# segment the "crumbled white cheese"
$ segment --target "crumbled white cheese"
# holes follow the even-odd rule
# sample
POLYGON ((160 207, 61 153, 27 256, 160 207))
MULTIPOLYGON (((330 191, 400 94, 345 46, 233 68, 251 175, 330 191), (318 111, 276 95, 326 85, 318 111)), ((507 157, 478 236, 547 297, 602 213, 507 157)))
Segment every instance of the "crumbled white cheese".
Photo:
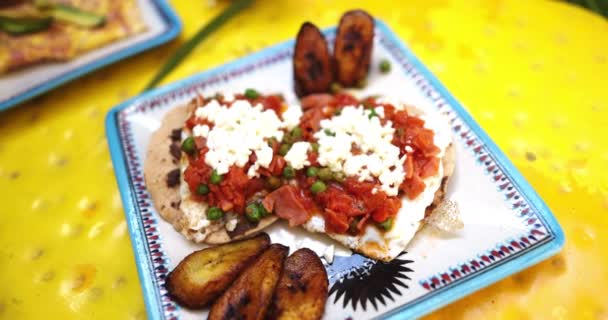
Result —
POLYGON ((193 136, 207 137, 210 130, 209 126, 207 125, 200 125, 200 124, 193 127, 192 132, 193 136))
POLYGON ((409 153, 412 153, 414 151, 412 147, 408 145, 405 146, 405 151, 409 153))
POLYGON ((318 160, 321 165, 328 166, 333 172, 342 171, 348 176, 358 176, 360 181, 368 181, 378 178, 382 190, 390 196, 398 195, 398 188, 405 177, 403 165, 407 157, 399 157, 399 148, 391 143, 395 129, 392 126, 392 122, 388 120, 384 126, 379 120, 384 116, 384 110, 380 107, 375 109, 377 116, 371 116, 372 112, 363 108, 363 106, 347 106, 342 109, 341 114, 321 121, 321 130, 313 135, 319 142, 319 155, 318 160), (353 154, 353 147, 361 150, 359 154, 353 154))
POLYGON ((307 165, 310 165, 310 162, 308 160, 308 155, 307 153, 310 147, 310 143, 306 142, 295 142, 292 146, 288 152, 285 156, 285 160, 289 163, 291 167, 298 170, 303 168, 307 165))
POLYGON ((238 221, 236 217, 236 216, 227 220, 225 227, 227 231, 233 231, 236 227, 238 221))
POLYGON ((282 114, 283 121, 287 129, 291 129, 299 125, 300 119, 303 113, 300 106, 298 105, 292 105, 287 107, 287 108, 282 114))
POLYGON ((223 101, 226 102, 231 102, 235 100, 235 96, 231 93, 225 93, 223 96, 223 101))
MULTIPOLYGON (((293 106, 287 109, 291 114, 288 121, 281 121, 275 112, 271 110, 264 110, 261 104, 252 105, 246 100, 235 100, 230 107, 221 104, 215 99, 210 101, 205 105, 195 110, 195 117, 206 119, 214 124, 210 130, 205 129, 205 126, 195 126, 192 131, 196 135, 206 136, 208 151, 205 158, 205 162, 220 174, 228 173, 230 167, 234 165, 242 167, 248 163, 250 155, 255 152, 257 159, 247 173, 249 177, 254 177, 259 175, 257 171, 260 167, 267 168, 272 160, 272 150, 267 143, 267 139, 273 137, 280 141, 283 137, 283 130, 289 128, 296 114, 301 114, 300 106, 293 106)), ((298 116, 296 121, 300 121, 298 116)))

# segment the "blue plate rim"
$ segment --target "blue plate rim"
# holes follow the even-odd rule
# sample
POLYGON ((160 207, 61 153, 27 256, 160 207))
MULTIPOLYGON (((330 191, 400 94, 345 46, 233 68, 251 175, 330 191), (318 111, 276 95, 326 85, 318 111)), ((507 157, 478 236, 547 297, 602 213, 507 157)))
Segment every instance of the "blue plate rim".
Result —
MULTIPOLYGON (((506 156, 456 99, 382 20, 376 19, 376 26, 391 41, 397 45, 399 49, 416 69, 443 97, 484 144, 498 165, 509 174, 509 178, 526 196, 531 205, 537 209, 537 214, 543 221, 552 236, 530 249, 525 250, 474 275, 442 290, 426 294, 418 301, 414 301, 398 307, 381 315, 391 319, 416 318, 429 313, 465 296, 490 285, 506 277, 542 261, 558 253, 564 245, 565 237, 561 227, 545 203, 506 156)), ((234 61, 169 84, 134 97, 118 105, 109 111, 106 117, 106 131, 112 160, 129 228, 149 319, 162 319, 164 313, 156 293, 152 271, 145 263, 148 258, 141 223, 132 212, 137 211, 134 199, 135 193, 130 187, 125 155, 122 148, 117 119, 119 112, 138 101, 144 101, 193 84, 202 79, 245 65, 262 57, 275 54, 294 44, 292 39, 234 61)), ((324 33, 334 31, 335 27, 324 29, 324 33)))
POLYGON ((181 31, 183 27, 182 23, 176 13, 166 0, 153 0, 154 4, 167 24, 167 29, 162 33, 150 39, 143 42, 134 44, 118 51, 90 62, 70 72, 62 74, 46 82, 31 88, 20 94, 0 102, 0 112, 7 110, 44 93, 83 76, 98 69, 145 51, 163 44, 177 37, 181 31))

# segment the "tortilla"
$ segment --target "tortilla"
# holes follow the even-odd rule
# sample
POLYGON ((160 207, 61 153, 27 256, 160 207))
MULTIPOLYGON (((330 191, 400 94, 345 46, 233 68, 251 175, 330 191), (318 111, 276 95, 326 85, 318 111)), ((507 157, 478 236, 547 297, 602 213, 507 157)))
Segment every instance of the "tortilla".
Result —
POLYGON ((217 244, 225 243, 257 233, 277 220, 277 216, 269 216, 262 219, 257 225, 253 225, 240 214, 237 218, 237 222, 234 231, 226 230, 224 221, 213 222, 202 231, 189 229, 190 224, 187 217, 180 209, 181 199, 178 185, 170 187, 167 182, 167 175, 172 171, 179 170, 179 161, 173 158, 170 152, 172 142, 171 136, 173 129, 181 129, 187 117, 189 106, 179 106, 169 111, 164 117, 160 126, 152 135, 149 142, 144 165, 144 176, 147 188, 157 211, 163 219, 172 224, 174 228, 188 239, 198 243, 217 244))
MULTIPOLYGON (((428 178, 424 180, 428 188, 433 187, 436 188, 432 196, 424 207, 423 212, 415 212, 414 214, 419 214, 413 219, 409 216, 402 216, 413 214, 406 209, 402 208, 395 219, 395 226, 389 232, 395 231, 398 236, 403 236, 403 238, 389 238, 388 234, 389 230, 385 233, 381 231, 374 225, 367 225, 365 231, 358 235, 338 234, 326 232, 324 226, 324 219, 321 214, 314 214, 302 227, 308 231, 327 234, 331 238, 345 246, 368 257, 378 260, 386 261, 390 261, 404 251, 415 235, 426 223, 425 218, 429 216, 433 211, 445 198, 450 177, 452 176, 455 166, 455 152, 453 144, 450 136, 450 142, 445 148, 441 161, 440 171, 435 178, 435 183, 431 186, 427 185, 432 180, 428 178), (407 217, 401 225, 404 229, 398 229, 396 219, 407 217)), ((407 109, 408 113, 420 116, 424 114, 423 110, 408 106, 407 109)), ((446 120, 442 130, 449 130, 446 120)), ((418 199, 421 195, 412 201, 428 200, 426 199, 418 199)))
MULTIPOLYGON (((35 33, 16 36, 0 31, 0 74, 46 61, 67 61, 83 53, 123 38, 140 33, 146 29, 138 8, 136 0, 72 0, 58 1, 54 0, 49 2, 65 3, 86 11, 104 15, 106 19, 105 25, 95 28, 86 28, 67 23, 54 21, 49 29, 35 33)), ((21 16, 36 15, 37 11, 32 1, 25 1, 21 3, 0 9, 0 13, 9 16, 21 16)))

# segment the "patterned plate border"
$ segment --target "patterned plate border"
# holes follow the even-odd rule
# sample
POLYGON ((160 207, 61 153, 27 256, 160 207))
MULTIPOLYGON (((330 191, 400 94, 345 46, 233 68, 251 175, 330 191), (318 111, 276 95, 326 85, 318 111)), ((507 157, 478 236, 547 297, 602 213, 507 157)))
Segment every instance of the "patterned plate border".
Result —
MULTIPOLYGON (((428 293, 395 309, 384 315, 395 319, 419 317, 455 300, 558 253, 564 242, 563 231, 546 205, 513 165, 465 110, 447 90, 382 21, 377 20, 377 30, 381 36, 380 41, 393 55, 407 74, 415 80, 415 84, 432 100, 438 110, 447 111, 455 137, 460 138, 482 166, 528 229, 528 233, 522 237, 498 244, 470 261, 456 264, 444 271, 418 282, 428 293)), ((178 308, 168 297, 164 288, 164 279, 167 273, 167 258, 162 248, 156 218, 152 212, 152 203, 145 189, 141 161, 136 155, 130 124, 126 119, 131 113, 149 111, 172 101, 190 97, 206 86, 226 81, 290 57, 292 53, 293 40, 264 50, 233 62, 155 90, 129 100, 112 109, 106 117, 106 128, 113 163, 129 228, 149 319, 178 319, 178 308)), ((335 34, 335 28, 324 30, 328 34, 335 34)))

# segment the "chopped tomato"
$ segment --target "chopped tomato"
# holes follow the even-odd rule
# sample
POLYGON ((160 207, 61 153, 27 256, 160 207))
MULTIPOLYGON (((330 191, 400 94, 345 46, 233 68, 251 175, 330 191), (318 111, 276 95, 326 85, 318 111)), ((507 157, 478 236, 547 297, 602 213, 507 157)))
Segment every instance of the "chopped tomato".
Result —
POLYGON ((407 179, 406 178, 402 184, 401 183, 400 189, 404 191, 406 196, 410 199, 414 199, 424 191, 425 187, 426 187, 424 181, 417 175, 415 175, 411 178, 407 179))
MULTIPOLYGON (((269 142, 274 154, 268 168, 259 168, 260 177, 249 178, 247 171, 258 160, 254 152, 250 155, 248 163, 241 168, 234 166, 224 175, 218 184, 209 183, 213 169, 205 163, 205 156, 208 151, 205 138, 196 137, 195 142, 198 153, 192 156, 188 156, 189 164, 184 173, 184 178, 190 190, 195 198, 227 211, 243 214, 246 206, 253 196, 261 191, 269 192, 262 202, 267 210, 274 211, 277 216, 287 220, 292 227, 306 223, 313 212, 321 212, 325 220, 326 230, 330 232, 355 234, 364 230, 367 224, 384 222, 387 218, 395 217, 401 207, 401 197, 405 196, 410 199, 416 199, 425 189, 424 179, 435 175, 439 169, 440 160, 437 156, 439 150, 434 143, 434 132, 424 127, 425 122, 420 118, 409 114, 404 110, 397 110, 393 105, 385 103, 378 104, 373 96, 360 101, 345 92, 334 95, 320 94, 304 97, 301 101, 303 112, 299 126, 303 132, 302 136, 305 141, 314 142, 313 136, 320 128, 320 121, 334 115, 336 110, 349 105, 381 105, 384 109, 384 116, 381 120, 383 125, 391 121, 395 129, 392 142, 400 151, 400 156, 408 155, 403 165, 406 173, 405 179, 399 187, 401 193, 397 196, 388 196, 382 189, 379 181, 359 181, 357 177, 350 177, 341 182, 325 182, 327 186, 324 190, 313 194, 310 187, 319 180, 313 173, 311 177, 306 175, 306 170, 297 170, 294 179, 280 179, 287 164, 284 157, 278 154, 281 143, 275 140, 269 142), (203 195, 197 193, 201 184, 207 185, 209 192, 203 195), (269 188, 271 179, 273 187, 269 188)), ((259 103, 267 110, 274 110, 279 116, 285 107, 282 96, 260 96, 249 100, 253 103, 259 103)), ((198 124, 214 125, 192 115, 186 122, 186 127, 191 129, 198 124)), ((307 157, 311 166, 319 166, 317 152, 309 151, 307 157)), ((363 153, 354 145, 350 151, 354 154, 363 153)), ((204 99, 199 99, 193 102, 200 106, 208 101, 204 99)), ((244 95, 236 95, 237 99, 245 99, 244 95)), ((232 103, 225 103, 229 108, 232 103)))
POLYGON ((339 214, 332 210, 326 208, 323 212, 326 224, 326 231, 337 233, 344 233, 349 229, 348 216, 339 214))
POLYGON ((406 179, 409 179, 413 177, 415 168, 414 167, 414 155, 411 153, 410 152, 407 156, 404 166, 405 171, 406 175, 406 179))
POLYGON ((265 96, 258 98, 258 102, 260 102, 265 110, 274 110, 277 114, 281 114, 283 107, 283 100, 280 96, 276 95, 268 95, 270 96, 265 96))
POLYGON ((331 104, 336 107, 340 107, 352 105, 357 105, 360 103, 359 102, 356 98, 351 95, 344 93, 339 93, 334 96, 334 100, 331 104))
POLYGON ((304 111, 304 112, 300 120, 300 126, 303 130, 303 137, 308 140, 312 139, 314 134, 320 129, 320 123, 325 117, 322 108, 314 108, 304 111))
POLYGON ((281 175, 282 172, 286 165, 286 161, 285 160, 282 156, 278 155, 275 154, 268 168, 271 174, 272 175, 277 176, 281 175))
POLYGON ((323 192, 317 194, 316 199, 326 208, 328 208, 337 213, 347 216, 355 216, 365 214, 366 212, 362 202, 342 189, 332 184, 323 192))
POLYGON ((311 94, 301 99, 300 103, 303 110, 313 109, 318 108, 322 108, 331 104, 334 99, 333 95, 327 94, 311 94))
POLYGON ((439 158, 435 157, 429 157, 431 158, 423 157, 417 157, 416 160, 416 167, 415 171, 422 179, 427 178, 436 174, 439 168, 439 158))

